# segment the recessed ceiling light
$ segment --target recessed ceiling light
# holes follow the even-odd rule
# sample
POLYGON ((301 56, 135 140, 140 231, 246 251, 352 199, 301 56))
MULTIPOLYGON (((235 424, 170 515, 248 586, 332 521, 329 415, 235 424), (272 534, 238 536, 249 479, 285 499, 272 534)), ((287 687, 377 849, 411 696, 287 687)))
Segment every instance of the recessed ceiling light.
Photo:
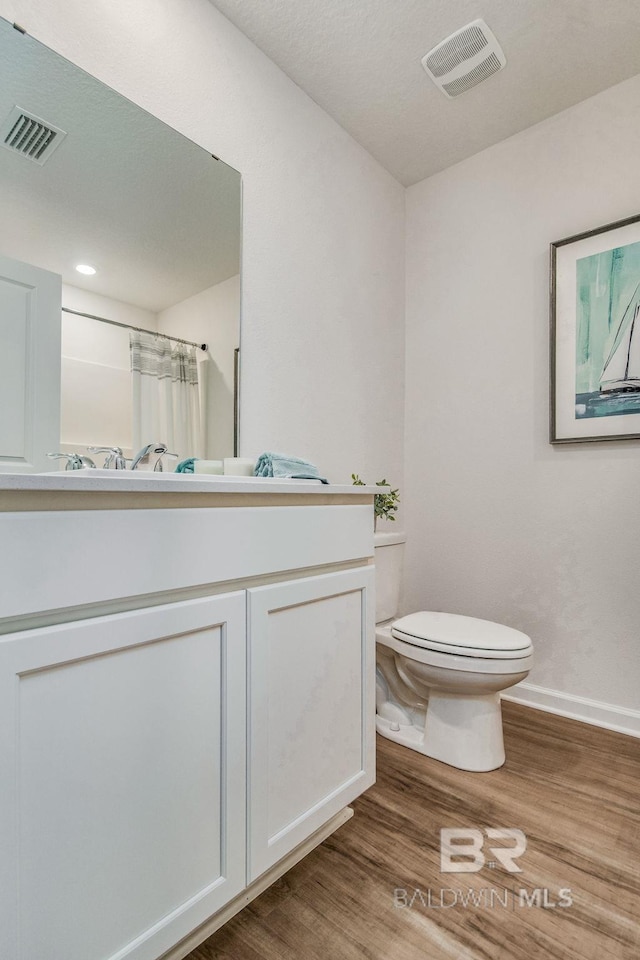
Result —
POLYGON ((92 266, 85 264, 79 264, 74 268, 80 273, 86 275, 92 275, 96 274, 96 269, 92 266))

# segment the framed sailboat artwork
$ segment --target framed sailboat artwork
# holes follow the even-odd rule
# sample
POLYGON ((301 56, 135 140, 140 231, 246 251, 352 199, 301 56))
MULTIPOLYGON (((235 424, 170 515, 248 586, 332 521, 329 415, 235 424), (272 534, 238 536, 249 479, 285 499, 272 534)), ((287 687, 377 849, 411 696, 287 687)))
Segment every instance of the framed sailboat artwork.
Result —
POLYGON ((635 216, 551 244, 551 379, 550 442, 556 443, 640 438, 640 216, 635 216))

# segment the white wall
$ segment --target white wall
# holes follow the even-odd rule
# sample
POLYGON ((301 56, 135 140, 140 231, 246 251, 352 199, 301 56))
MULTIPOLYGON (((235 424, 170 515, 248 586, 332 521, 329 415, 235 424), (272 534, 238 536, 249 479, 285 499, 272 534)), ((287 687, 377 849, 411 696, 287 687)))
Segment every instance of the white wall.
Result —
POLYGON ((244 206, 241 453, 249 457, 270 448, 309 457, 333 480, 346 479, 354 469, 371 481, 385 474, 396 483, 402 483, 403 363, 403 188, 206 0, 121 0, 65 0, 64 5, 43 0, 0 0, 0 15, 20 23, 31 34, 234 166, 242 173, 244 206))
POLYGON ((205 425, 205 458, 220 459, 233 455, 234 427, 234 351, 239 345, 240 277, 236 275, 158 313, 158 331, 200 343, 207 343, 208 351, 197 350, 202 410, 210 413, 202 418, 205 425))
MULTIPOLYGON (((530 633, 536 646, 536 664, 529 681, 571 696, 586 698, 633 710, 639 708, 640 646, 640 441, 625 441, 555 446, 548 444, 548 243, 640 212, 640 80, 638 76, 415 186, 408 190, 406 497, 408 540, 405 610, 430 607, 499 620, 530 633)), ((576 712, 586 714, 592 708, 575 701, 576 712)))

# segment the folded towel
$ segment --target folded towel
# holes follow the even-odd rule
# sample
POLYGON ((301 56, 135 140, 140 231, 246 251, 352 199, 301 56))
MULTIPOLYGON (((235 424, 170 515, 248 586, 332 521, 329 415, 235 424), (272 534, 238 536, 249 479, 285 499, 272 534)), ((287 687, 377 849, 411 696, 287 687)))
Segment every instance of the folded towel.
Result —
POLYGON ((328 484, 328 480, 320 476, 318 469, 314 464, 298 458, 276 453, 267 452, 262 454, 257 460, 254 472, 256 476, 266 477, 320 480, 323 484, 328 484))
POLYGON ((193 457, 182 460, 177 465, 174 472, 178 473, 193 474, 194 472, 194 463, 197 458, 193 457))

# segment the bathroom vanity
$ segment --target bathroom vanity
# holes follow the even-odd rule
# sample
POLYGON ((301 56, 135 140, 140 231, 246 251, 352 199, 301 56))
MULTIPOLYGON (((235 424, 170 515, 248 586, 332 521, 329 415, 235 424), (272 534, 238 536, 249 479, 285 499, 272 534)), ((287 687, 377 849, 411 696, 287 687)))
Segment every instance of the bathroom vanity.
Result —
POLYGON ((0 476, 0 794, 2 798, 0 878, 0 955, 7 960, 152 960, 181 958, 349 817, 348 804, 374 781, 374 705, 373 488, 329 487, 311 482, 223 478, 57 475, 0 476))

